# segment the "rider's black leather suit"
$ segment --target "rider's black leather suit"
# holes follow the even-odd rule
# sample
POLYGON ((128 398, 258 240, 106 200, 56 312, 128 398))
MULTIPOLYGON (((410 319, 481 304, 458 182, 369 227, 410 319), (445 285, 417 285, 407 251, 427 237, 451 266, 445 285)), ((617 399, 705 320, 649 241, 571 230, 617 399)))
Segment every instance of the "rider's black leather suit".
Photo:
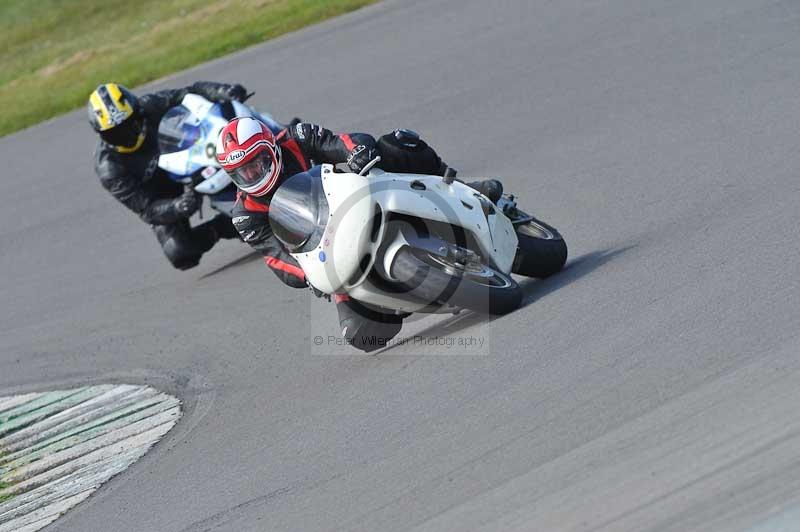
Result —
POLYGON ((226 216, 220 215, 207 222, 192 228, 187 219, 176 213, 173 200, 185 191, 182 185, 171 180, 163 170, 158 167, 159 150, 157 140, 157 133, 160 120, 167 111, 180 103, 187 93, 194 93, 213 101, 227 101, 228 84, 209 82, 197 82, 190 86, 179 89, 164 90, 138 98, 144 120, 146 137, 142 146, 133 153, 121 153, 101 140, 95 150, 95 170, 104 188, 145 222, 152 225, 157 238, 170 262, 178 269, 186 269, 197 265, 202 254, 213 246, 219 238, 236 238, 237 234, 226 216))

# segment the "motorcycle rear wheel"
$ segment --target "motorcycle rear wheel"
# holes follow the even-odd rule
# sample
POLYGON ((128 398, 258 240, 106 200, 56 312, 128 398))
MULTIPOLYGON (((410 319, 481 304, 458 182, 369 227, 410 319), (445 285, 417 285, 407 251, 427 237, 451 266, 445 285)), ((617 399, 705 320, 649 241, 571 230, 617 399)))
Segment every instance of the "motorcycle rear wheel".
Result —
POLYGON ((499 315, 508 313, 519 308, 523 295, 522 290, 511 276, 498 271, 487 265, 463 265, 425 250, 405 246, 396 254, 391 270, 392 276, 399 280, 406 293, 427 303, 446 303, 483 313, 499 315))

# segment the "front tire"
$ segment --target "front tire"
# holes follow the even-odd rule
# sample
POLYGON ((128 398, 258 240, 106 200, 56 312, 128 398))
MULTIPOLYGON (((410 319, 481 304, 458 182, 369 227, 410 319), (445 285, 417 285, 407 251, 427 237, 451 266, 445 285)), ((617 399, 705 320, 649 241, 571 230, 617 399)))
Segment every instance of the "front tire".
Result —
POLYGON ((567 245, 558 231, 549 225, 534 218, 528 222, 516 226, 515 230, 518 237, 518 247, 512 268, 513 273, 529 277, 544 278, 559 272, 563 267, 566 261, 568 252, 567 245))
POLYGON ((392 276, 399 280, 406 293, 427 303, 447 303, 463 308, 490 314, 505 314, 519 308, 523 295, 522 290, 513 278, 486 265, 482 265, 478 268, 459 268, 453 263, 442 257, 421 249, 404 247, 396 254, 391 270, 392 276))

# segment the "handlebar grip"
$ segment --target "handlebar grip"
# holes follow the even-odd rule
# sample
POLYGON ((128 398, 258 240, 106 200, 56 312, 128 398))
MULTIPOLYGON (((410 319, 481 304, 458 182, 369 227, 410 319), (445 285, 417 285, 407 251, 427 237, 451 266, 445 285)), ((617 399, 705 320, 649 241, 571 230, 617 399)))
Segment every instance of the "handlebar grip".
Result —
POLYGON ((359 175, 364 176, 370 170, 379 162, 380 162, 381 158, 380 156, 377 156, 373 159, 366 165, 364 167, 359 173, 359 175))

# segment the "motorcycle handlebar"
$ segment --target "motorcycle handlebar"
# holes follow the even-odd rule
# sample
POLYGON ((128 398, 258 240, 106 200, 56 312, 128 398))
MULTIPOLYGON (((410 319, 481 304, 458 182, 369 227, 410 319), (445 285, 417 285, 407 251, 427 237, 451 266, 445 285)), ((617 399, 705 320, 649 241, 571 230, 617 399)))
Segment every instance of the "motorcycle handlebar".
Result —
POLYGON ((380 156, 377 156, 368 163, 364 167, 359 173, 359 175, 364 176, 370 170, 379 162, 380 162, 381 158, 380 156))

